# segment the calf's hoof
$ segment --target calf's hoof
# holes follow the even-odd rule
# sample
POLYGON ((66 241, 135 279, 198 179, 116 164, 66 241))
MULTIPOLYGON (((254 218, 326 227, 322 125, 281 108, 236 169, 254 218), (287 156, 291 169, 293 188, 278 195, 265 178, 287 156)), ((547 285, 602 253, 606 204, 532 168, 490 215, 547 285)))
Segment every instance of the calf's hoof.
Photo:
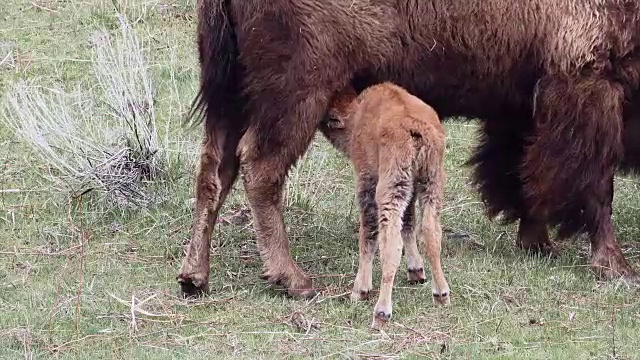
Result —
POLYGON ((374 330, 379 330, 383 329, 390 320, 391 316, 390 314, 378 313, 376 314, 375 314, 372 322, 371 327, 374 330))
POLYGON ((365 300, 369 300, 370 293, 373 287, 372 284, 371 277, 367 275, 363 275, 360 273, 358 273, 355 279, 350 297, 352 302, 356 302, 365 300))
POLYGON ((351 293, 350 298, 352 302, 357 302, 361 301, 368 300, 370 296, 370 290, 359 290, 353 289, 351 293))
POLYGON ((444 291, 442 292, 433 292, 433 300, 435 304, 443 306, 446 306, 450 304, 450 292, 448 291, 444 291))
POLYGON ((390 320, 392 316, 392 309, 390 305, 388 306, 377 304, 374 311, 374 315, 372 323, 371 328, 375 330, 379 330, 383 328, 390 320))
POLYGON ((413 269, 409 268, 407 271, 408 278, 408 282, 411 284, 421 284, 425 283, 426 279, 425 272, 424 268, 413 269))

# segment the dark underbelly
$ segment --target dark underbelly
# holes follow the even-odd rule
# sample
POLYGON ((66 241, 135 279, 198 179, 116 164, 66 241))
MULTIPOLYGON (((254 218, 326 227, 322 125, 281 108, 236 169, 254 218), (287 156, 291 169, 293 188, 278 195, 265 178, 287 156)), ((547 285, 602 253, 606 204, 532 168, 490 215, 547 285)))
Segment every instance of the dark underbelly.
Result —
POLYGON ((541 73, 530 60, 524 59, 509 60, 496 57, 496 61, 475 58, 466 54, 460 54, 448 49, 439 53, 422 51, 422 55, 409 54, 400 61, 392 63, 386 68, 373 71, 364 71, 355 77, 353 83, 358 91, 379 82, 389 81, 401 86, 434 108, 442 118, 457 116, 483 119, 501 117, 531 118, 533 93, 534 87, 541 73))

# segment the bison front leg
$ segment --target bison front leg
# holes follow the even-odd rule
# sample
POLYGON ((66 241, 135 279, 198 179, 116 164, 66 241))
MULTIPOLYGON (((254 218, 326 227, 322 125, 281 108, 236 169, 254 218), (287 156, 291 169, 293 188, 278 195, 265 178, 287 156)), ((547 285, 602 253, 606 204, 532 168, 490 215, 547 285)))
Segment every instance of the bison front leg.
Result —
POLYGON ((236 132, 219 129, 217 131, 206 134, 201 150, 196 179, 196 202, 191 239, 177 279, 180 285, 182 294, 186 296, 198 295, 208 291, 208 286, 210 259, 210 246, 211 234, 219 211, 237 175, 239 163, 235 151, 239 136, 236 132))
POLYGON ((555 254, 555 247, 549 239, 546 222, 531 219, 528 215, 528 209, 524 206, 520 173, 524 155, 524 145, 528 136, 534 131, 531 118, 487 118, 482 124, 480 135, 480 142, 471 158, 466 164, 474 166, 473 180, 480 192, 481 196, 487 207, 487 213, 492 218, 502 213, 508 221, 520 219, 516 245, 524 250, 546 254, 555 254))
POLYGON ((621 85, 602 76, 570 76, 562 74, 554 74, 541 79, 537 87, 536 107, 534 114, 536 129, 527 147, 522 167, 523 191, 530 213, 535 218, 559 225, 560 238, 586 231, 590 235, 592 250, 592 267, 599 274, 608 279, 622 277, 637 282, 638 276, 625 259, 616 240, 611 214, 611 207, 613 196, 613 177, 616 165, 622 154, 622 139, 624 91, 621 85))
POLYGON ((519 176, 524 154, 524 143, 533 130, 531 119, 511 118, 489 118, 482 123, 480 142, 471 158, 466 164, 474 166, 473 180, 478 188, 487 208, 488 215, 492 218, 502 213, 507 220, 520 220, 516 245, 523 250, 547 255, 556 253, 555 246, 549 239, 546 222, 530 219, 528 212, 523 203, 522 186, 522 181, 519 176))

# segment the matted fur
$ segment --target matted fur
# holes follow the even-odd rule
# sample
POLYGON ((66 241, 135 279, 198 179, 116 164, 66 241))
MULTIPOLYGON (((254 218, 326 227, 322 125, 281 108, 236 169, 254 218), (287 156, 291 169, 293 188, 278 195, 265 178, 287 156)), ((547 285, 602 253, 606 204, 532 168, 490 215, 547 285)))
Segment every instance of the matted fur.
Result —
POLYGON ((207 140, 197 183, 197 207, 194 233, 179 278, 184 290, 195 293, 207 284, 210 228, 241 163, 241 167, 268 280, 281 283, 294 295, 312 295, 310 279, 291 258, 282 215, 282 187, 288 170, 305 151, 325 113, 331 96, 350 82, 359 90, 386 80, 396 83, 434 107, 441 117, 458 115, 483 119, 482 139, 470 162, 476 168, 474 177, 491 216, 504 212, 509 220, 521 219, 518 244, 527 248, 548 249, 547 225, 559 226, 563 237, 583 232, 589 233, 593 248, 592 266, 607 277, 638 278, 620 251, 610 219, 613 171, 620 163, 628 170, 637 168, 639 150, 632 140, 638 132, 638 93, 640 82, 640 4, 636 1, 610 0, 421 0, 198 0, 198 32, 202 85, 196 104, 204 114, 207 140))
POLYGON ((351 298, 355 301, 367 298, 372 288, 372 268, 376 249, 379 244, 382 272, 380 292, 374 311, 373 328, 380 328, 392 316, 392 288, 404 246, 409 281, 425 282, 424 262, 418 251, 416 239, 419 233, 420 242, 429 260, 434 301, 441 304, 448 304, 450 291, 441 266, 441 247, 442 233, 440 221, 445 177, 444 163, 445 131, 435 111, 430 107, 398 86, 386 82, 366 89, 358 96, 351 87, 338 94, 329 111, 329 119, 320 124, 320 129, 327 139, 350 158, 357 175, 360 219, 359 250, 359 264, 351 298), (416 203, 422 214, 421 229, 417 228, 415 213, 416 203))

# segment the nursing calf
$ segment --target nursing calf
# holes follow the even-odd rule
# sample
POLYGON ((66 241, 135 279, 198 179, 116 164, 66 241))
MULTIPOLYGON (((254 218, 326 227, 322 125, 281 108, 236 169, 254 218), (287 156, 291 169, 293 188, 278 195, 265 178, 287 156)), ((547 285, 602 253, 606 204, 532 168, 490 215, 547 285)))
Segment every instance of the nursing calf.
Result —
POLYGON ((375 307, 372 327, 378 328, 391 318, 392 310, 392 287, 401 258, 403 245, 407 262, 409 282, 425 282, 424 262, 417 248, 416 237, 418 230, 415 213, 416 202, 423 211, 420 240, 429 260, 432 278, 432 289, 434 300, 442 304, 449 304, 449 287, 442 270, 440 257, 442 232, 440 222, 440 215, 445 177, 443 162, 445 143, 444 130, 436 113, 433 109, 403 89, 390 83, 383 83, 366 89, 358 97, 351 87, 334 97, 327 120, 320 125, 320 130, 334 146, 349 156, 357 175, 357 187, 360 215, 359 248, 359 266, 351 297, 355 301, 367 298, 372 288, 372 270, 377 244, 379 244, 382 269, 382 277, 378 301, 375 307))

